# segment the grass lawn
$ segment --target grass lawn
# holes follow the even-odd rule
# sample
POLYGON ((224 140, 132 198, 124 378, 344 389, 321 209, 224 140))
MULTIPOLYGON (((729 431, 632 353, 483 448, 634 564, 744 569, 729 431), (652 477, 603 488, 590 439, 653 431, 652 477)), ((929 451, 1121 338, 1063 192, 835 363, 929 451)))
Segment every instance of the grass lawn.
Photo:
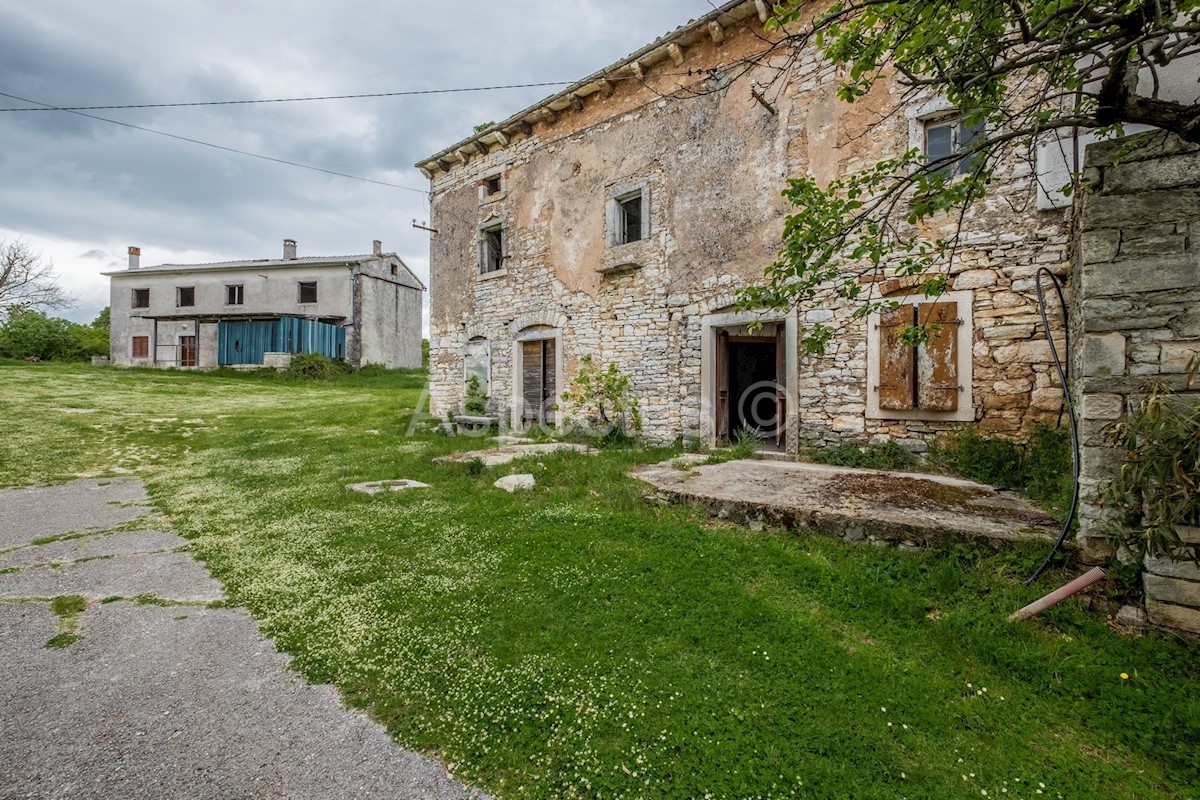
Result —
POLYGON ((1031 589, 1020 582, 1044 554, 1040 547, 995 551, 966 545, 912 555, 794 533, 757 533, 712 522, 693 510, 648 504, 628 468, 667 457, 665 450, 610 450, 595 459, 569 453, 471 473, 470 465, 434 465, 432 456, 477 445, 477 441, 405 435, 424 375, 353 376, 324 384, 282 382, 253 375, 223 376, 4 363, 0 368, 0 485, 21 485, 127 472, 142 476, 154 501, 239 603, 246 605, 309 681, 334 683, 347 701, 381 720, 401 744, 441 757, 455 776, 506 798, 615 797, 832 798, 1200 798, 1200 648, 1164 637, 1114 634, 1102 616, 1071 600, 1030 623, 1009 625, 1004 617, 1068 577, 1059 571, 1031 589), (345 483, 407 477, 433 484, 431 489, 370 497, 345 491, 345 483), (512 496, 491 487, 498 476, 533 471, 538 488, 512 496))

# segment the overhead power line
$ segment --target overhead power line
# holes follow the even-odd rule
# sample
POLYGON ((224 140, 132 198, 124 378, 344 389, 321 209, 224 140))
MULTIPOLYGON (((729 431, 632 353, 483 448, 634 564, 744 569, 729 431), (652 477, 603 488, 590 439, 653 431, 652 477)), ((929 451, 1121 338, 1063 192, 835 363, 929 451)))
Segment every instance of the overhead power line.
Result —
POLYGON ((59 107, 31 99, 0 92, 0 96, 42 107, 38 110, 59 111, 177 140, 280 164, 392 188, 415 192, 424 195, 429 193, 425 190, 386 182, 260 154, 155 129, 145 127, 84 112, 76 109, 59 107))
POLYGON ((562 81, 475 87, 434 89, 340 95, 275 98, 159 103, 123 104, 80 106, 58 106, 48 107, 44 105, 13 108, 0 108, 0 112, 59 111, 82 111, 165 108, 243 105, 361 99, 461 93, 563 86, 570 85, 574 81, 562 81))

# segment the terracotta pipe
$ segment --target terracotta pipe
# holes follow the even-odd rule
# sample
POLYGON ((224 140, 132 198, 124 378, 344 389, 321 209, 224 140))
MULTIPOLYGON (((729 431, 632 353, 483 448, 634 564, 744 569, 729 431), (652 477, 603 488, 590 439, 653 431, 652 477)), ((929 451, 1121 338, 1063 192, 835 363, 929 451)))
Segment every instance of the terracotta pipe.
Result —
POLYGON ((1009 616, 1008 621, 1018 621, 1028 619, 1055 605, 1081 591, 1097 583, 1106 577, 1105 571, 1098 566, 1088 572, 1009 616))

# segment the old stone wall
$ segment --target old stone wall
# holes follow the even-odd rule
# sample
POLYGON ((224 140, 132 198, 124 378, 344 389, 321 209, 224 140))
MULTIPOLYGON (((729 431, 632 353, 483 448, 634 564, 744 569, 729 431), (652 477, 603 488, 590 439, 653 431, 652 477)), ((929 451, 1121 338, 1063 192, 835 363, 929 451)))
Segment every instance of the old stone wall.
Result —
MULTIPOLYGON (((468 341, 487 341, 490 354, 490 412, 512 420, 514 340, 522 334, 521 321, 535 320, 561 342, 568 382, 583 354, 620 365, 641 398, 647 436, 662 442, 681 436, 703 438, 709 408, 703 365, 712 316, 732 311, 738 289, 759 280, 776 253, 788 209, 780 194, 790 175, 812 175, 823 182, 906 151, 920 142, 922 118, 948 110, 933 97, 909 102, 897 111, 899 88, 884 84, 851 106, 837 99, 835 71, 811 47, 799 53, 776 51, 757 67, 747 61, 768 47, 757 16, 747 17, 714 37, 690 41, 675 54, 681 62, 636 68, 641 79, 614 78, 608 93, 590 93, 533 124, 508 130, 504 142, 472 143, 432 173, 431 316, 431 400, 434 414, 460 411, 465 388, 464 353, 468 341), (650 233, 644 241, 614 249, 606 243, 606 204, 626 186, 643 186, 649 197, 650 233), (477 252, 481 227, 502 223, 508 239, 504 270, 480 275, 477 252), (502 175, 503 191, 485 196, 480 181, 502 175), (767 109, 753 98, 754 86, 773 86, 767 109), (787 79, 773 83, 782 68, 787 79)), ((1004 159, 991 197, 964 220, 965 239, 950 269, 953 290, 971 293, 973 384, 964 388, 969 417, 995 432, 1016 435, 1035 420, 1054 421, 1061 404, 1036 306, 1033 276, 1042 265, 1061 275, 1070 271, 1069 209, 1037 210, 1037 170, 1016 151, 1004 159)), ((798 358, 787 367, 795 372, 790 449, 882 436, 920 442, 957 424, 947 416, 904 420, 868 419, 868 323, 849 321, 850 307, 803 309, 794 336, 804 324, 829 320, 845 326, 823 357, 798 358)), ((905 286, 879 286, 901 297, 905 286)))
MULTIPOLYGON (((1079 230, 1079 254, 1075 268, 1073 314, 1073 386, 1082 431, 1080 541, 1083 557, 1100 562, 1113 553, 1109 512, 1100 504, 1100 493, 1119 468, 1124 454, 1105 436, 1105 427, 1122 418, 1140 391, 1150 382, 1159 382, 1200 403, 1200 394, 1187 387, 1188 364, 1200 351, 1200 217, 1200 149, 1157 132, 1089 147, 1085 163, 1091 191, 1084 201, 1079 230)), ((1200 633, 1200 571, 1193 562, 1148 558, 1145 584, 1151 621, 1200 633)), ((1200 531, 1190 527, 1180 531, 1183 538, 1200 545, 1200 531)))

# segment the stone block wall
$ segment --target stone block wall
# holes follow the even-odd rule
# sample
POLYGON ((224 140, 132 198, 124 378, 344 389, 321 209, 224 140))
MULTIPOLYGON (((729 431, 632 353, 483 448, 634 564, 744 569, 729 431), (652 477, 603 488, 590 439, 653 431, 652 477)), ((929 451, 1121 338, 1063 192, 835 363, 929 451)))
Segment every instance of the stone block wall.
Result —
MULTIPOLYGON (((1200 348, 1200 147, 1186 145, 1160 132, 1090 146, 1085 163, 1090 192, 1084 200, 1079 227, 1073 303, 1073 386, 1082 434, 1081 465, 1080 549, 1085 560, 1100 563, 1113 554, 1116 545, 1109 537, 1110 512, 1100 505, 1099 494, 1119 468, 1124 453, 1106 438, 1104 428, 1122 417, 1147 382, 1159 382, 1200 403, 1200 393, 1188 386, 1188 365, 1200 348)), ((1200 632, 1200 569, 1186 561, 1148 558, 1145 583, 1148 609, 1152 622, 1200 632)), ((1200 545, 1200 532, 1190 528, 1180 533, 1200 545)))

